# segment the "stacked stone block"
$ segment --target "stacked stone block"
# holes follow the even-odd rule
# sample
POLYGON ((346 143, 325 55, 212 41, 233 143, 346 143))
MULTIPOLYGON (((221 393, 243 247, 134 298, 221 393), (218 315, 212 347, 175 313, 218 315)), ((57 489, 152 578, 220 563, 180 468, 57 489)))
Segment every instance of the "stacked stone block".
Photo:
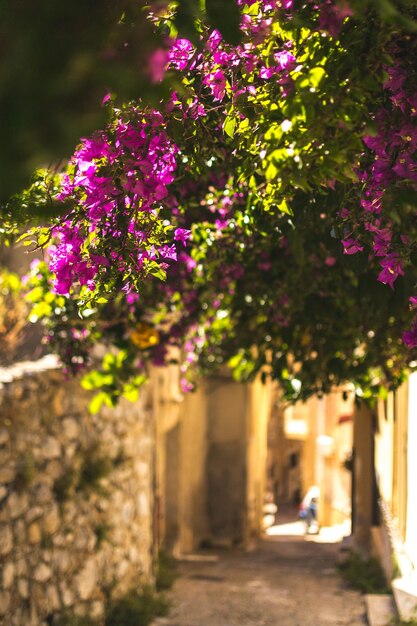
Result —
POLYGON ((152 511, 154 441, 150 410, 146 407, 146 389, 138 403, 121 402, 114 410, 106 407, 94 416, 88 412, 89 394, 80 388, 79 381, 66 378, 50 357, 35 364, 25 364, 0 371, 0 624, 7 626, 39 626, 50 623, 64 611, 96 617, 99 623, 103 614, 106 596, 121 594, 150 580, 152 573, 153 547, 152 511))

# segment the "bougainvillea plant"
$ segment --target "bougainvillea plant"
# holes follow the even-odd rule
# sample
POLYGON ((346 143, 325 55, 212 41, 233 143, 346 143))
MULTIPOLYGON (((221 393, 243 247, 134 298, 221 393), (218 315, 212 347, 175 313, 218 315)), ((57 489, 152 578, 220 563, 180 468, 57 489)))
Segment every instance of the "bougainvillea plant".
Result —
POLYGON ((151 80, 171 85, 170 93, 156 108, 138 100, 120 105, 110 92, 101 104, 108 112, 108 126, 81 141, 63 174, 38 173, 32 188, 9 203, 9 215, 16 203, 43 204, 57 211, 48 224, 29 230, 24 237, 45 249, 45 261, 35 264, 27 279, 33 319, 44 318, 48 336, 69 369, 77 371, 94 365, 94 345, 109 347, 101 367, 85 375, 84 385, 100 390, 100 401, 113 402, 122 394, 134 397, 135 389, 144 379, 148 362, 159 365, 179 359, 184 391, 193 387, 197 372, 227 364, 241 380, 259 374, 279 380, 290 400, 328 391, 334 385, 351 380, 360 395, 371 396, 398 385, 415 358, 417 326, 407 299, 415 306, 415 155, 416 150, 414 6, 395 12, 393 23, 385 23, 370 2, 366 8, 340 1, 238 0, 240 34, 227 40, 195 12, 190 39, 177 35, 175 5, 149 15, 165 39, 149 58, 151 80))

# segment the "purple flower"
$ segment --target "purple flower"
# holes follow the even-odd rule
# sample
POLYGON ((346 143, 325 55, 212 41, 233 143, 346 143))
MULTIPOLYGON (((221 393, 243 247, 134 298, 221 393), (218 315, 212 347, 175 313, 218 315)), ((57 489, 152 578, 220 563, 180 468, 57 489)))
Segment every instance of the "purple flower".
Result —
POLYGON ((222 40, 222 36, 218 30, 214 29, 211 33, 208 39, 207 44, 207 48, 212 52, 214 52, 218 47, 222 40))
POLYGON ((399 258, 397 253, 391 253, 384 258, 381 262, 381 267, 383 268, 379 275, 377 279, 384 284, 388 284, 392 289, 395 281, 399 275, 404 275, 404 272, 402 262, 399 258))
POLYGON ((341 0, 336 4, 327 2, 320 5, 319 26, 320 30, 326 31, 333 37, 337 37, 346 18, 353 14, 352 10, 346 0, 341 0))
POLYGON ((179 258, 180 262, 184 263, 187 270, 187 272, 191 272, 196 268, 197 264, 197 262, 191 257, 184 252, 180 252, 179 258))
POLYGON ((401 178, 407 180, 407 179, 417 181, 417 163, 415 158, 412 152, 404 151, 400 153, 395 164, 391 169, 401 178))
POLYGON ((109 92, 108 91, 102 99, 101 104, 103 106, 110 102, 111 102, 111 93, 109 92))
POLYGON ((288 51, 284 50, 273 55, 275 59, 278 64, 278 70, 287 69, 292 69, 296 63, 296 59, 292 53, 288 51))
MULTIPOLYGON (((118 113, 107 131, 96 133, 90 138, 82 140, 71 161, 72 169, 64 178, 58 199, 70 202, 74 208, 74 222, 65 222, 56 227, 54 234, 58 240, 58 244, 50 249, 50 269, 55 274, 54 287, 58 293, 67 295, 74 284, 84 285, 93 291, 98 276, 105 281, 111 272, 135 273, 143 266, 145 259, 157 261, 158 257, 155 245, 149 245, 148 238, 153 236, 143 225, 145 211, 155 217, 160 208, 160 201, 168 197, 168 185, 173 181, 178 149, 165 132, 164 117, 157 111, 146 112, 132 107, 127 115, 118 113), (115 248, 110 248, 104 255, 100 244, 104 241, 114 241, 115 248), (74 223, 81 224, 74 228, 74 223)), ((162 246, 159 252, 161 258, 176 260, 175 244, 162 246)), ((160 268, 167 267, 166 263, 159 259, 160 268)), ((186 236, 185 232, 181 240, 185 242, 186 236)), ((174 204, 167 201, 167 206, 174 204)))
POLYGON ((388 74, 388 78, 383 85, 384 88, 393 92, 398 92, 402 87, 405 81, 406 77, 404 71, 398 66, 392 66, 386 68, 388 74))
POLYGON ((210 73, 203 78, 203 84, 207 85, 210 89, 212 94, 215 99, 221 101, 224 99, 226 91, 226 78, 224 72, 221 70, 217 70, 216 72, 210 73))
POLYGON ((187 69, 188 64, 194 53, 194 48, 190 41, 184 38, 180 38, 175 40, 171 48, 168 53, 168 60, 171 66, 180 71, 187 69))
POLYGON ((180 384, 181 390, 185 393, 187 393, 193 391, 194 387, 192 383, 191 383, 185 378, 181 378, 180 380, 180 384))
POLYGON ((350 211, 345 207, 343 207, 338 214, 342 219, 345 219, 349 217, 350 215, 350 211))
POLYGON ((162 48, 158 48, 149 55, 148 62, 148 72, 152 82, 157 83, 162 81, 165 75, 169 58, 168 51, 162 48))
POLYGON ((341 241, 344 249, 344 254, 351 255, 363 251, 363 247, 358 241, 353 238, 349 238, 341 241))
POLYGON ((139 300, 139 294, 134 292, 129 292, 128 294, 127 292, 126 299, 127 303, 131 305, 135 303, 139 300))
POLYGON ((191 231, 181 228, 177 228, 174 233, 174 240, 176 241, 180 241, 185 246, 187 241, 191 235, 191 231))
POLYGON ((193 120, 206 116, 206 111, 203 105, 199 102, 197 98, 195 98, 188 107, 188 111, 186 108, 186 111, 193 120))
POLYGON ((269 80, 272 76, 278 72, 278 68, 277 66, 267 67, 263 66, 265 67, 261 67, 259 73, 259 77, 264 80, 269 80))
POLYGON ((411 349, 417 347, 417 321, 415 320, 414 320, 411 326, 410 330, 404 332, 402 336, 404 342, 407 347, 411 349))
POLYGON ((372 232, 374 244, 374 252, 375 256, 386 256, 388 252, 392 238, 392 231, 388 228, 380 228, 371 224, 366 224, 365 226, 366 230, 372 232))
POLYGON ((159 248, 159 253, 162 258, 168 259, 176 261, 177 259, 177 253, 176 249, 175 244, 171 244, 173 245, 164 245, 159 248))

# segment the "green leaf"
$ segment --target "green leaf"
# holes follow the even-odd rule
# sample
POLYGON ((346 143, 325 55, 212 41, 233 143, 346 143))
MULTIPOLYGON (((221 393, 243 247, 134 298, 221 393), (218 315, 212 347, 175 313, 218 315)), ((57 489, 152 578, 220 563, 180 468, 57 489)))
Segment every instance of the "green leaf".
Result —
POLYGON ((228 115, 225 119, 223 126, 223 129, 226 134, 231 138, 233 138, 235 133, 236 125, 236 118, 228 115))
POLYGON ((250 6, 245 5, 244 8, 244 13, 255 17, 258 15, 259 11, 259 2, 255 2, 250 6))
POLYGON ((49 228, 41 228, 43 229, 39 229, 37 236, 38 245, 42 247, 44 247, 49 241, 51 237, 51 232, 49 228))
POLYGON ((163 269, 155 263, 154 265, 153 262, 151 266, 150 264, 150 269, 148 269, 149 273, 156 277, 157 278, 163 281, 166 280, 167 275, 165 270, 163 269))
POLYGON ((93 370, 84 376, 81 381, 81 384, 84 389, 89 390, 97 389, 106 386, 111 386, 114 382, 114 378, 112 374, 105 374, 97 370, 93 370))
POLYGON ((93 397, 89 404, 88 408, 90 413, 94 414, 98 412, 105 402, 107 404, 108 393, 107 395, 105 392, 100 392, 93 397))
POLYGON ((288 205, 286 199, 283 199, 282 202, 277 205, 277 208, 282 212, 292 216, 293 215, 293 211, 292 210, 288 205))
POLYGON ((51 305, 46 302, 42 301, 38 303, 32 308, 30 315, 32 319, 33 318, 37 317, 39 319, 46 317, 49 317, 52 312, 52 308, 51 305))
POLYGON ((325 74, 325 68, 317 66, 309 70, 308 76, 301 76, 297 82, 300 88, 304 88, 308 87, 316 89, 319 85, 325 74))
POLYGON ((126 385, 123 389, 122 396, 131 402, 135 402, 137 401, 139 396, 139 392, 138 388, 133 385, 126 385))

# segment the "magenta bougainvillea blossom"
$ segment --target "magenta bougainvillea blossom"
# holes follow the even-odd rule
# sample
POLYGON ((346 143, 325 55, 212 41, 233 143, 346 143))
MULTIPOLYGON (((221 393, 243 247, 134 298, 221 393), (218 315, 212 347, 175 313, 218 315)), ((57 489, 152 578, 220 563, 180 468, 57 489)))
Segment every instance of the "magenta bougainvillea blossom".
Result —
MULTIPOLYGON (((174 180, 179 149, 169 136, 166 121, 161 113, 138 105, 115 111, 107 129, 81 141, 69 164, 68 172, 63 179, 59 199, 70 208, 65 217, 52 231, 56 241, 50 249, 50 268, 55 273, 54 288, 58 294, 69 294, 73 285, 78 284, 93 292, 101 284, 112 281, 127 292, 139 288, 139 280, 149 273, 164 277, 169 264, 178 260, 177 245, 185 243, 190 234, 190 229, 170 228, 170 212, 176 213, 176 198, 169 195, 169 186, 174 180)), ((157 50, 150 59, 150 71, 155 81, 161 80, 165 71, 171 69, 199 80, 214 103, 234 102, 243 95, 256 96, 256 87, 251 76, 257 76, 261 82, 272 79, 283 85, 283 96, 291 81, 290 74, 297 63, 289 40, 274 52, 273 63, 266 65, 257 47, 270 33, 272 21, 276 9, 290 11, 292 3, 288 2, 264 2, 255 13, 245 13, 241 25, 247 39, 237 47, 226 44, 218 31, 214 30, 207 37, 205 48, 198 53, 191 42, 183 38, 170 40, 167 51, 157 50)), ((197 94, 185 102, 174 92, 166 108, 168 116, 180 112, 184 119, 197 120, 207 117, 207 97, 197 94)), ((103 101, 104 105, 112 107, 109 93, 103 101)), ((220 231, 227 223, 219 221, 220 231)), ((252 6, 251 1, 240 5, 252 6)))
POLYGON ((147 270, 159 266, 166 269, 166 261, 176 260, 176 240, 185 243, 187 233, 175 234, 172 229, 158 234, 161 227, 158 218, 159 211, 167 200, 168 187, 174 178, 178 149, 168 135, 162 115, 155 111, 145 112, 130 106, 128 112, 115 111, 114 118, 106 131, 99 132, 89 139, 83 139, 70 162, 68 172, 63 179, 59 200, 71 207, 62 223, 53 228, 57 242, 50 250, 50 266, 56 277, 54 285, 57 293, 68 294, 72 285, 78 283, 85 285, 91 290, 95 289, 95 281, 98 275, 119 274, 126 285, 137 276, 143 276, 147 270))
POLYGON ((349 238, 345 240, 342 240, 343 250, 344 248, 344 253, 350 255, 350 254, 354 254, 363 250, 363 246, 360 245, 358 241, 353 238, 349 238))
MULTIPOLYGON (((364 386, 395 385, 401 378, 406 355, 400 337, 412 317, 406 303, 417 308, 408 273, 414 246, 412 234, 397 217, 396 197, 417 185, 417 118, 412 65, 398 49, 388 47, 384 58, 365 49, 364 26, 357 27, 348 2, 329 0, 294 3, 290 0, 237 0, 241 13, 241 42, 232 46, 219 31, 199 22, 200 42, 175 35, 177 26, 170 7, 160 29, 165 35, 161 45, 149 58, 149 74, 157 93, 165 93, 158 110, 139 101, 114 109, 110 93, 104 100, 110 118, 106 128, 81 141, 63 177, 58 197, 63 211, 53 227, 48 259, 57 298, 63 297, 74 332, 67 333, 64 355, 73 369, 88 362, 82 342, 103 341, 120 349, 124 381, 134 379, 149 363, 160 366, 176 360, 180 365, 182 391, 193 389, 196 369, 229 362, 238 376, 249 378, 257 372, 279 379, 288 397, 296 397, 291 378, 308 381, 308 393, 323 392, 355 375, 364 386), (75 296, 82 312, 87 302, 88 335, 68 311, 75 296), (391 316, 392 299, 402 288, 403 315, 391 316), (361 63, 372 76, 363 79, 361 63), (350 45, 359 56, 349 60, 350 45), (381 311, 387 312, 385 325, 380 322, 381 311)), ((417 348, 417 321, 402 336, 411 349, 417 348)), ((373 21, 365 25, 379 38, 373 21)))
MULTIPOLYGON (((366 150, 363 156, 364 168, 357 170, 360 187, 360 206, 363 213, 350 215, 348 210, 344 215, 345 223, 353 226, 356 239, 354 245, 346 245, 346 241, 342 241, 346 255, 364 250, 364 241, 370 238, 372 253, 380 268, 377 280, 393 289, 398 278, 405 275, 406 268, 409 264, 414 245, 407 232, 400 232, 394 214, 399 210, 396 206, 396 196, 407 190, 417 191, 417 101, 415 93, 415 72, 409 65, 409 60, 401 57, 401 48, 393 42, 389 48, 393 59, 393 64, 385 67, 386 77, 383 87, 386 95, 385 105, 376 112, 374 117, 375 131, 362 137, 366 150)), ((414 321, 411 329, 403 334, 403 341, 411 348, 416 347, 417 325, 414 321)))

